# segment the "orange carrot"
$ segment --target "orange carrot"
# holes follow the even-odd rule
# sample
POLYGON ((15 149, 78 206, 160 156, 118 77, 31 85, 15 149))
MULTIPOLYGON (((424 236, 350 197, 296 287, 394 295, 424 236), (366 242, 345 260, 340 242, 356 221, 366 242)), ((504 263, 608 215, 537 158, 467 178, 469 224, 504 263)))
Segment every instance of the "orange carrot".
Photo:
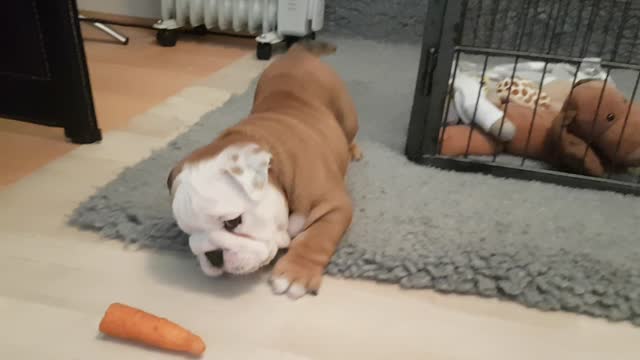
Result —
POLYGON ((99 330, 107 335, 126 340, 138 342, 146 345, 173 351, 188 353, 194 355, 200 355, 205 352, 206 346, 200 337, 192 333, 179 325, 164 318, 161 318, 142 310, 118 303, 113 303, 107 309, 99 325, 99 330))

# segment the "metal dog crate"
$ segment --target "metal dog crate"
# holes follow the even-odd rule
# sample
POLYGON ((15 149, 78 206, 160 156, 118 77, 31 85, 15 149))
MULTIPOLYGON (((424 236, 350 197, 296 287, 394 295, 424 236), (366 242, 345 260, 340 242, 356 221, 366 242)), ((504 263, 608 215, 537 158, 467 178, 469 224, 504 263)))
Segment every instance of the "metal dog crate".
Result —
MULTIPOLYGON (((429 0, 424 30, 422 48, 406 145, 406 156, 416 163, 465 172, 477 172, 503 177, 549 182, 565 186, 612 191, 640 195, 640 176, 629 174, 620 179, 608 173, 605 177, 594 177, 553 169, 530 166, 532 162, 524 156, 515 163, 501 163, 497 154, 492 157, 479 159, 471 156, 447 157, 440 154, 440 133, 445 124, 443 119, 450 106, 451 77, 455 78, 460 57, 468 56, 480 65, 483 79, 489 63, 496 59, 509 59, 515 66, 524 61, 542 61, 546 64, 567 63, 579 68, 585 57, 600 57, 602 67, 606 72, 605 82, 618 71, 626 85, 625 96, 634 101, 640 77, 640 1, 628 0, 429 0)), ((510 79, 514 80, 515 69, 510 79)))

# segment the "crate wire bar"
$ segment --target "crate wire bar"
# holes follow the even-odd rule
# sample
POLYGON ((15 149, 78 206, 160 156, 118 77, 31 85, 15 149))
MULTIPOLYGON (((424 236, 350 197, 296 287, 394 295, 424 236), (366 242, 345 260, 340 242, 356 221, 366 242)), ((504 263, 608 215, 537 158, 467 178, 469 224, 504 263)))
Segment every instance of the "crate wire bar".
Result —
MULTIPOLYGON (((597 59, 604 75, 603 84, 617 84, 629 102, 614 153, 618 154, 640 82, 640 2, 628 0, 429 0, 421 54, 406 145, 406 154, 409 159, 422 164, 460 171, 485 173, 497 176, 548 182, 572 187, 614 191, 629 194, 640 195, 640 176, 629 170, 621 176, 608 171, 604 177, 589 176, 545 167, 529 165, 537 163, 527 158, 530 139, 548 67, 563 64, 573 66, 569 99, 587 58, 597 59), (503 116, 498 134, 502 134, 504 121, 510 103, 511 89, 524 62, 544 62, 537 86, 538 90, 525 148, 525 155, 517 162, 500 161, 503 155, 496 152, 491 156, 482 158, 469 156, 469 146, 473 131, 484 131, 477 126, 476 119, 481 92, 478 91, 464 155, 455 157, 441 156, 444 129, 448 126, 447 117, 451 109, 453 87, 460 73, 459 67, 464 58, 478 65, 480 87, 485 86, 485 80, 490 63, 505 63, 512 67, 503 116)), ((588 145, 594 140, 596 122, 605 89, 603 85, 592 124, 588 145)), ((587 156, 588 149, 584 148, 583 162, 587 156)), ((617 165, 614 161, 608 169, 614 169, 617 165)))

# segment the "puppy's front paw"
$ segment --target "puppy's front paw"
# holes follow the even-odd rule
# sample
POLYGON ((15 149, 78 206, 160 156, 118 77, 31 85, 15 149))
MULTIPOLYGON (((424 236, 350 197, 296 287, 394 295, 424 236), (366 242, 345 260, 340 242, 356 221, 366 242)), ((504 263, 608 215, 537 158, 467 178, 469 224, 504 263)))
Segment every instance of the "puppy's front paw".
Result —
POLYGON ((305 259, 287 252, 276 264, 273 270, 270 282, 273 292, 277 294, 286 294, 293 299, 297 299, 307 294, 316 295, 321 284, 324 268, 305 259))

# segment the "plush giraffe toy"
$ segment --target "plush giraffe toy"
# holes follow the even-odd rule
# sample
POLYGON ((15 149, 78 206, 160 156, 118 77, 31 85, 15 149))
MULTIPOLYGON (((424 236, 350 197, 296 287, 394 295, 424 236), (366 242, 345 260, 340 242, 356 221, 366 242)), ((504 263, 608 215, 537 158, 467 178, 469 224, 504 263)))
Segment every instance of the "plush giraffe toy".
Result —
POLYGON ((539 86, 528 80, 515 78, 512 83, 511 79, 505 79, 497 84, 495 91, 500 104, 504 104, 508 101, 512 101, 521 105, 532 108, 536 106, 536 100, 538 103, 538 107, 544 109, 551 109, 551 99, 547 93, 543 91, 541 92, 538 90, 539 86))

